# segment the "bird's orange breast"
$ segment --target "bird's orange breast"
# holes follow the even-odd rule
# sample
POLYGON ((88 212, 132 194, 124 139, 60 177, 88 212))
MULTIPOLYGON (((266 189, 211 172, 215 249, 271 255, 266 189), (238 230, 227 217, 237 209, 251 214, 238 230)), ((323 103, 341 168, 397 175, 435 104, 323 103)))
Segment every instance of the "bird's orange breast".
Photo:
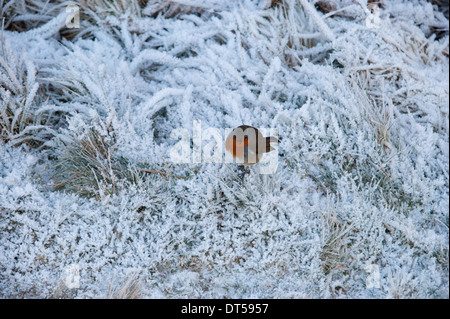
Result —
POLYGON ((233 138, 234 136, 230 135, 227 139, 225 145, 227 151, 235 157, 244 158, 245 152, 245 147, 248 146, 249 142, 248 143, 248 138, 233 138))

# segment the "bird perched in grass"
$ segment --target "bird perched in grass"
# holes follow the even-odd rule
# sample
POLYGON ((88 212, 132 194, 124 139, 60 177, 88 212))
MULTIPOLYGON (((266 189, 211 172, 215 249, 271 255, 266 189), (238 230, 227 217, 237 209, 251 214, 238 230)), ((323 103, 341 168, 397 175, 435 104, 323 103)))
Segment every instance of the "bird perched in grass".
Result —
POLYGON ((246 125, 241 125, 230 132, 226 139, 225 144, 226 151, 236 160, 236 163, 243 164, 246 168, 259 162, 263 156, 263 154, 276 150, 271 145, 271 143, 279 143, 278 139, 274 137, 264 137, 258 129, 254 127, 246 125))

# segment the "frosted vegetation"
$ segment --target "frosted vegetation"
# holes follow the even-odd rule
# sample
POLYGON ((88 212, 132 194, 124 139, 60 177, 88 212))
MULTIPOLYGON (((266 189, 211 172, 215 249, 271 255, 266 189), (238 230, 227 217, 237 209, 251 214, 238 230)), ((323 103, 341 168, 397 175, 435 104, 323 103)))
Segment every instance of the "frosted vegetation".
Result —
POLYGON ((2 23, 0 55, 0 298, 449 298, 449 48, 448 1, 407 1, 383 0, 379 13, 379 26, 367 26, 367 0, 275 1, 112 0, 78 1, 80 28, 66 27, 69 1, 0 0, 2 23), (202 129, 210 127, 225 129, 243 124, 279 130, 278 168, 275 174, 258 174, 257 165, 242 179, 235 164, 196 163, 178 164, 170 161, 169 152, 178 141, 171 134, 177 127, 192 130, 194 121, 201 121, 202 129))

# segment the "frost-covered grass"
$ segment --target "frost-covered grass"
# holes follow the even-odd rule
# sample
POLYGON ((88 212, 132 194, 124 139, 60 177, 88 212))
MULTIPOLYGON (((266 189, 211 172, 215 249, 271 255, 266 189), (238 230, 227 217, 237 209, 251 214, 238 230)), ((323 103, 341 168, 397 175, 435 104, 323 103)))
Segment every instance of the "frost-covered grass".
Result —
POLYGON ((62 1, 16 0, 0 2, 3 24, 0 57, 0 297, 5 298, 448 298, 449 260, 449 44, 447 11, 423 0, 407 1, 383 0, 378 29, 366 26, 367 1, 315 1, 316 6, 305 0, 259 1, 112 0, 80 1, 80 29, 67 29, 65 7, 76 2, 62 1), (195 121, 200 121, 203 129, 210 127, 225 129, 243 124, 279 130, 278 171, 270 175, 259 174, 257 165, 242 179, 235 165, 203 163, 179 164, 171 162, 169 154, 176 142, 170 134, 179 127, 193 131, 195 121), (67 284, 69 269, 78 269, 79 285, 67 284))

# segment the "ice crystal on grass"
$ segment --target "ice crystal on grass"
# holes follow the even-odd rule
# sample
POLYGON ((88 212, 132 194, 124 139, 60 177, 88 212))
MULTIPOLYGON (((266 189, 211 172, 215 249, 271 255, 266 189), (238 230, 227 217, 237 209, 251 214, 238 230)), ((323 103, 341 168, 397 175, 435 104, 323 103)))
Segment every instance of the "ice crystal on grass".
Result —
POLYGON ((55 129, 61 120, 57 114, 60 109, 53 105, 47 104, 40 89, 40 83, 36 77, 38 72, 35 65, 31 59, 29 59, 24 51, 18 52, 13 51, 9 41, 2 44, 0 55, 0 99, 0 138, 15 145, 26 143, 31 146, 40 146, 51 138, 55 133, 55 129))
POLYGON ((56 187, 61 187, 78 192, 78 193, 91 195, 116 194, 119 180, 128 180, 132 181, 134 178, 132 170, 127 164, 126 160, 117 157, 115 153, 114 137, 109 136, 105 137, 94 129, 89 131, 80 139, 76 139, 60 147, 61 149, 58 155, 57 165, 54 178, 57 183, 56 187))

